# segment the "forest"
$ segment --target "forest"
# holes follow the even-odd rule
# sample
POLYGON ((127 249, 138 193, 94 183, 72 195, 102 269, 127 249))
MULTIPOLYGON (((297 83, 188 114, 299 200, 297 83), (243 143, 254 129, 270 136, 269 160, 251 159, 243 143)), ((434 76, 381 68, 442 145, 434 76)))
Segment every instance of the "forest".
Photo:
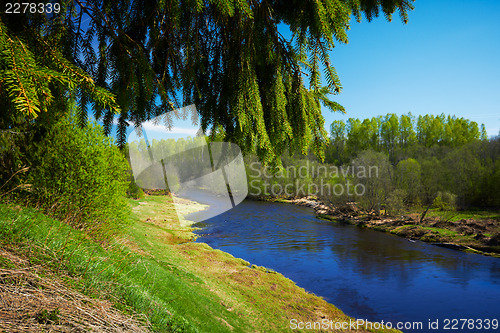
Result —
POLYGON ((290 194, 315 195, 335 205, 344 205, 349 202, 357 202, 360 208, 378 213, 382 210, 386 213, 397 214, 410 208, 432 205, 437 208, 457 210, 474 208, 493 209, 500 207, 498 192, 500 185, 500 137, 487 138, 483 125, 479 126, 476 122, 449 115, 420 115, 416 117, 409 113, 398 116, 393 114, 365 119, 336 120, 331 125, 329 143, 325 149, 325 159, 323 163, 313 155, 287 154, 282 155, 282 165, 278 172, 272 173, 269 168, 261 165, 250 167, 250 163, 258 163, 256 159, 248 157, 246 161, 250 195, 265 197, 286 197, 290 194), (375 167, 377 172, 370 175, 355 170, 368 170, 375 167), (308 171, 298 174, 292 166, 308 171), (357 185, 363 186, 364 191, 353 189, 357 185), (304 184, 300 192, 296 190, 304 184), (333 192, 336 185, 338 190, 333 192), (350 170, 345 172, 337 170, 350 170))

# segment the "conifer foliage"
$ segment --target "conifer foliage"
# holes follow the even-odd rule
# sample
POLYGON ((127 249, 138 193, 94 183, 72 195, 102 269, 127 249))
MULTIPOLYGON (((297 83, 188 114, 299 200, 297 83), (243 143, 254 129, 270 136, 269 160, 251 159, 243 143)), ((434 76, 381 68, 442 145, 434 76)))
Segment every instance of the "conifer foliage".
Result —
POLYGON ((183 105, 195 103, 201 115, 202 128, 215 134, 223 133, 225 139, 239 144, 244 150, 255 151, 264 162, 272 162, 287 148, 299 149, 305 152, 311 147, 322 159, 322 147, 327 138, 321 111, 321 104, 334 111, 343 111, 342 107, 329 99, 329 95, 339 93, 342 87, 328 54, 337 42, 346 43, 351 15, 360 20, 363 13, 370 20, 382 13, 388 20, 397 11, 405 23, 414 0, 143 0, 100 1, 96 0, 60 0, 61 11, 57 13, 0 14, 0 100, 2 111, 0 122, 2 128, 10 128, 22 122, 39 121, 58 116, 56 110, 66 109, 65 98, 78 101, 80 123, 84 123, 90 106, 96 118, 102 119, 108 132, 118 113, 118 142, 124 143, 126 126, 131 123, 136 124, 183 105), (292 37, 284 37, 280 24, 287 26, 292 37))

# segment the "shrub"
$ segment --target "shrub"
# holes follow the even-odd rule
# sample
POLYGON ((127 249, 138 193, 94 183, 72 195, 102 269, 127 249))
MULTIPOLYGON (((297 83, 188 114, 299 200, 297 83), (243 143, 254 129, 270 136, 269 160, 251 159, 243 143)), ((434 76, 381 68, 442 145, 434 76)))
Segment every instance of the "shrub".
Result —
POLYGON ((456 210, 457 195, 454 194, 447 191, 443 192, 439 192, 433 202, 433 207, 440 209, 441 211, 448 210, 456 210))
POLYGON ((144 192, 136 183, 133 176, 131 174, 131 178, 127 191, 127 196, 136 200, 141 199, 145 197, 145 193, 144 192))
POLYGON ((128 209, 124 198, 128 184, 127 179, 128 164, 119 150, 114 144, 113 139, 104 135, 102 127, 94 123, 88 123, 82 128, 77 125, 74 115, 61 120, 51 127, 39 143, 35 144, 36 149, 33 158, 33 166, 30 175, 30 180, 33 190, 29 198, 30 202, 38 206, 51 215, 68 223, 76 228, 100 233, 114 230, 122 224, 125 219, 128 209))
POLYGON ((405 208, 404 199, 407 195, 406 191, 400 189, 396 189, 388 195, 387 202, 386 201, 387 206, 387 210, 388 210, 390 214, 395 215, 400 214, 405 208))

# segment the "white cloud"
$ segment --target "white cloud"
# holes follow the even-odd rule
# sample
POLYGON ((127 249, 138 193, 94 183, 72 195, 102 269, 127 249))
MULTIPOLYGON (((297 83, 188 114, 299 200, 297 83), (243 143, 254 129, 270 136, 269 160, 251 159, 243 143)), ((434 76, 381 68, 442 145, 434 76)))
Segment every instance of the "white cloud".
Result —
POLYGON ((198 128, 191 127, 193 128, 179 127, 173 127, 169 129, 164 125, 159 124, 155 124, 151 121, 147 121, 147 122, 142 123, 142 126, 143 130, 150 131, 161 132, 171 134, 184 134, 193 136, 197 136, 198 128))

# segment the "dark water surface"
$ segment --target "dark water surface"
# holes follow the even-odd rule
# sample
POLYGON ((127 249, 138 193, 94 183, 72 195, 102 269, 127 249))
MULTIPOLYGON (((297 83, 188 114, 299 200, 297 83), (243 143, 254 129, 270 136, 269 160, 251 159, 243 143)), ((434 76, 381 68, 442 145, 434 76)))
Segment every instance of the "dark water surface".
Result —
POLYGON ((283 274, 307 290, 321 296, 351 316, 376 322, 423 322, 423 329, 414 332, 500 332, 500 329, 461 329, 462 323, 454 330, 443 330, 445 319, 500 319, 500 259, 465 253, 420 242, 411 242, 403 238, 379 232, 317 219, 310 208, 286 204, 245 201, 234 209, 197 225, 203 228, 197 231, 200 236, 197 241, 206 243, 214 248, 222 250, 257 265, 271 268, 283 274), (439 330, 428 329, 428 321, 439 319, 439 330))

